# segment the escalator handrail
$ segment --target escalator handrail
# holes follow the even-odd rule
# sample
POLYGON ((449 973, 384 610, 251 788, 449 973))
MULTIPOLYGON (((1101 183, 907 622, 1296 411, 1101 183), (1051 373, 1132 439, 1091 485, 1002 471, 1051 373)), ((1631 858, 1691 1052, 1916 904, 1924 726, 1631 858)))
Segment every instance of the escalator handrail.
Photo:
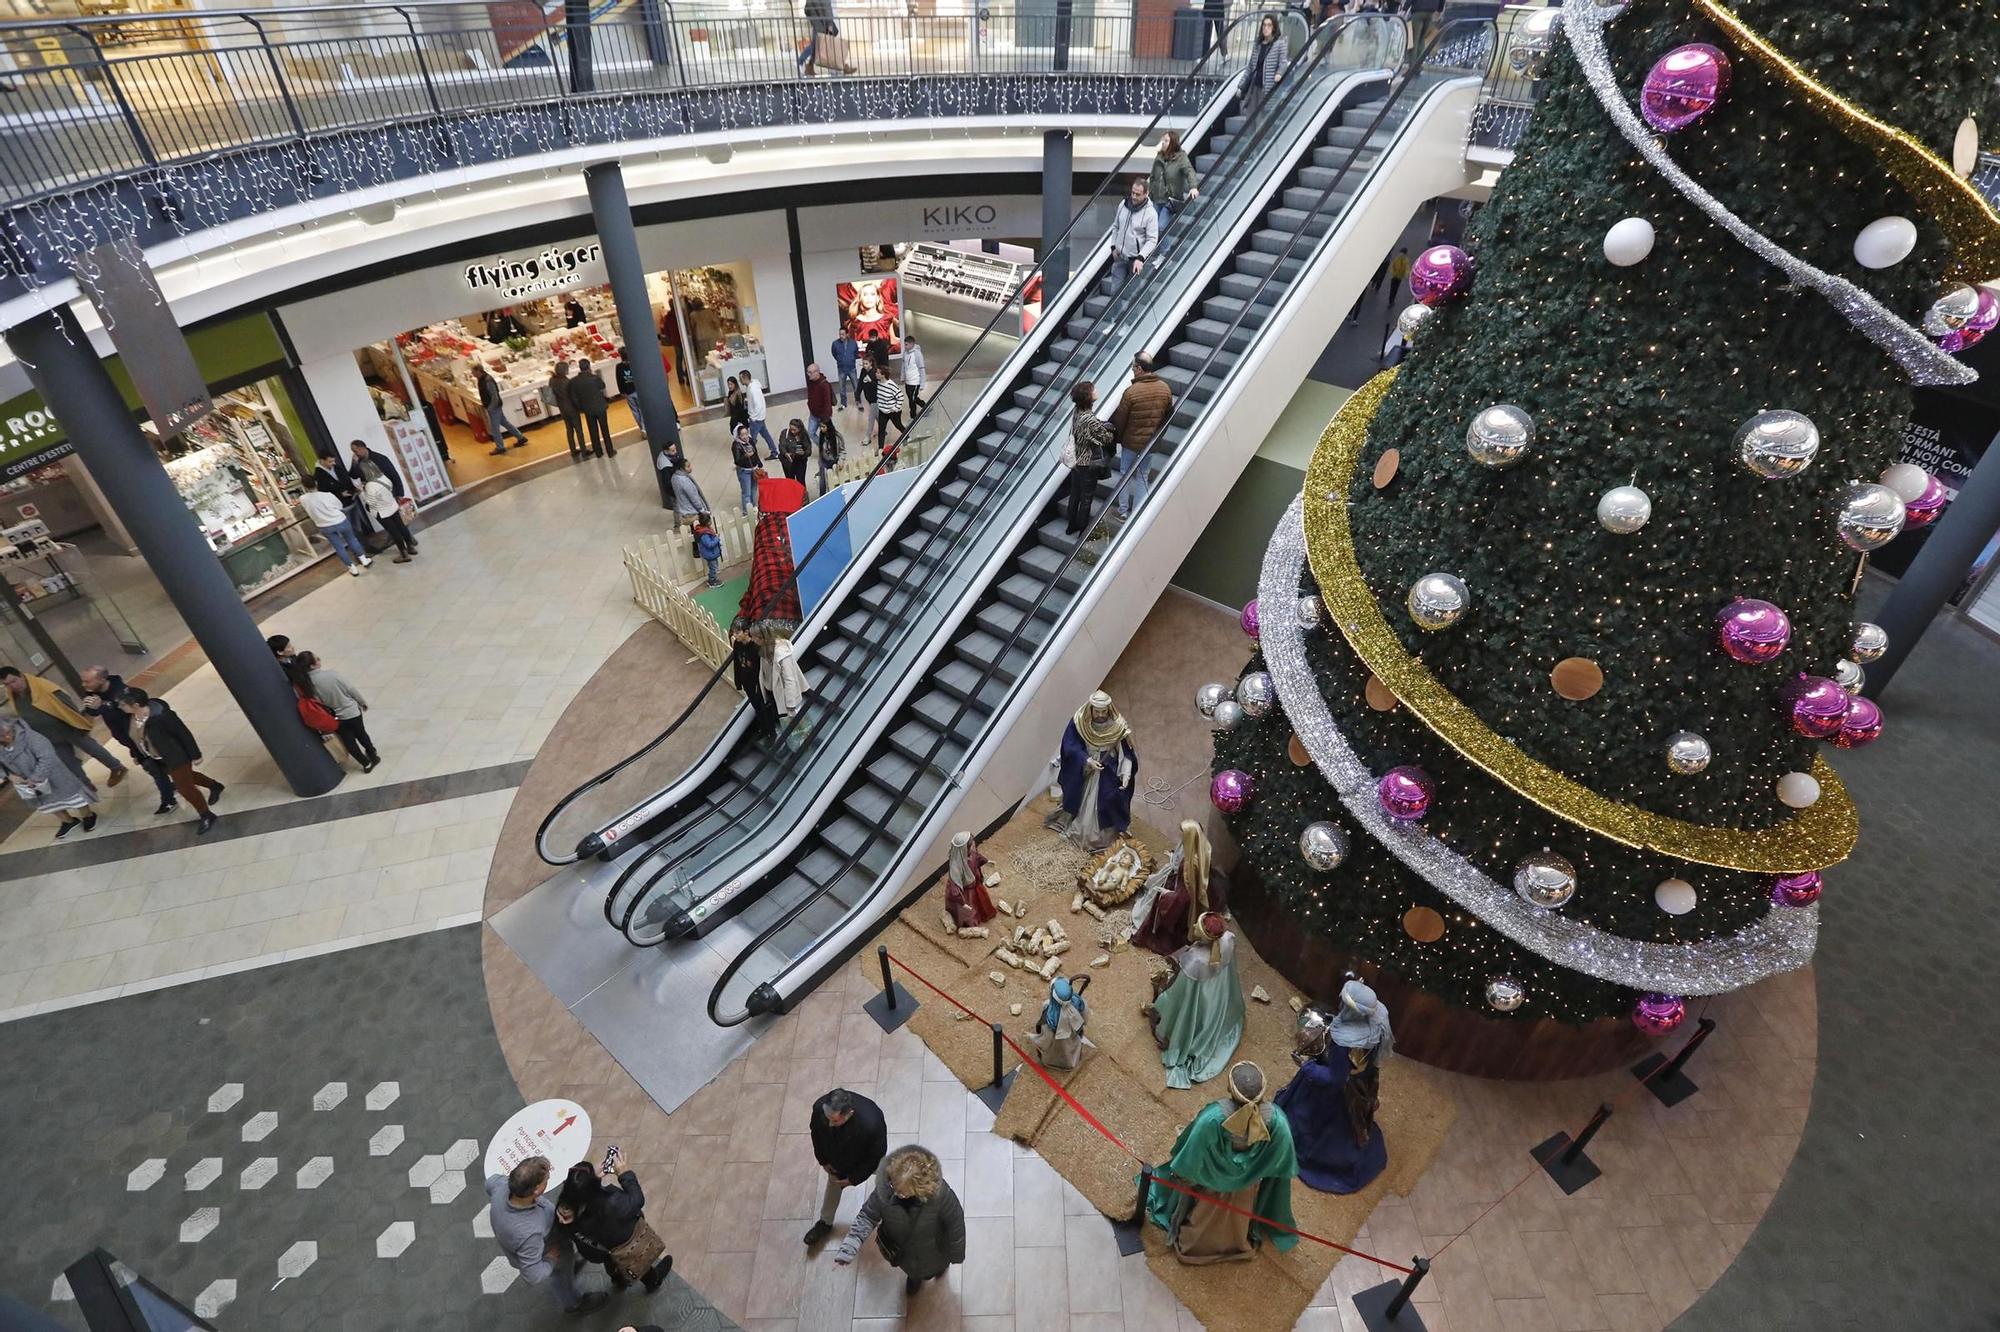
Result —
MULTIPOLYGON (((963 479, 965 489, 909 562, 914 573, 933 559, 932 550, 941 538, 947 538, 947 549, 958 534, 950 532, 952 520, 973 501, 973 493, 996 464, 1008 469, 1014 465, 1008 450, 1024 430, 1031 432, 1048 418, 1051 390, 1066 397, 1064 374, 1078 359, 1095 353, 1090 341, 1100 325, 1117 314, 1121 305, 1129 310, 1141 302, 1165 269, 1156 263, 1119 289, 1078 338, 1056 374, 1040 387, 1035 398, 1004 436, 1001 445, 983 459, 975 475, 963 479)), ((685 905, 681 921, 670 923, 661 939, 634 939, 630 928, 647 898, 695 850, 692 846, 659 864, 643 884, 626 901, 622 917, 614 917, 614 904, 633 876, 666 843, 679 840, 688 830, 683 826, 664 836, 648 846, 648 857, 638 860, 619 876, 606 894, 605 917, 636 946, 651 946, 686 932, 685 905)), ((1311 53, 1313 68, 1330 54, 1340 35, 1357 26, 1383 26, 1400 21, 1385 15, 1345 15, 1314 31, 1293 61, 1280 85, 1285 96, 1269 99, 1258 115, 1247 122, 1237 139, 1246 143, 1252 142, 1254 127, 1289 111, 1292 99, 1307 95, 1308 81, 1289 73, 1311 53)), ((805 720, 803 712, 792 719, 742 782, 750 783, 767 770, 776 756, 776 770, 768 781, 751 794, 761 798, 791 773, 800 753, 783 743, 805 720)), ((846 702, 848 693, 857 686, 858 676, 842 684, 840 697, 830 701, 821 697, 822 711, 846 702)), ((895 590, 903 594, 904 611, 915 597, 919 586, 911 580, 895 590)), ((849 641, 832 667, 844 667, 853 643, 849 641)), ((1247 182, 1226 178, 1225 190, 1243 187, 1247 182)), ((893 624, 897 614, 884 607, 882 615, 893 624)), ((739 846, 753 834, 746 830, 734 845, 739 846)), ((1212 192, 1203 198, 1212 201, 1223 196, 1212 192)), ((1026 472, 1015 481, 1017 486, 1026 482, 1026 472)), ((1060 410, 1063 398, 1058 396, 1053 405, 1060 410)), ((710 850, 712 844, 703 842, 699 849, 710 850)), ((942 566, 927 575, 944 573, 942 566)), ((905 624, 905 636, 914 628, 905 624)), ((768 811, 764 823, 776 814, 768 811)))
MULTIPOLYGON (((977 696, 992 679, 1001 661, 1018 645, 1020 636, 1074 563, 1091 536, 1088 531, 1081 536, 1039 594, 1034 608, 1028 611, 965 698, 961 698, 950 725, 943 729, 911 779, 905 782, 882 819, 863 821, 869 835, 822 888, 805 896, 738 953, 713 986, 708 1006, 709 1018, 720 1026, 736 1025, 754 1015, 747 1006, 743 1013, 726 1019, 716 1012, 724 988, 759 949, 827 892, 887 829, 887 821, 908 798, 916 780, 934 763, 938 749, 977 696)), ((1392 88, 1375 117, 1307 213, 1316 215, 1353 168, 1355 160, 1422 71, 1429 56, 1444 45, 1448 34, 1463 26, 1491 25, 1487 19, 1458 19, 1438 30, 1392 88)), ((1233 338, 1306 233, 1304 226, 1294 235, 1193 376, 1196 385, 1233 338)), ((1114 487, 1107 504, 1107 513, 1160 442, 1174 419, 1190 401, 1192 394, 1177 400, 1169 416, 1114 487)), ((1313 241, 1315 246, 1329 241, 1336 228, 1330 225, 1325 235, 1313 241)), ((777 973, 781 976, 799 961, 795 958, 777 973)))
MULTIPOLYGON (((561 865, 573 863, 603 847, 585 849, 609 824, 602 825, 562 859, 552 858, 542 844, 551 823, 578 797, 604 783, 663 743, 689 720, 730 667, 727 661, 717 666, 706 683, 666 729, 631 754, 571 791, 551 808, 536 829, 536 850, 546 863, 561 865)), ((1041 275, 1049 256, 1061 253, 1079 224, 1166 116, 1180 104, 1181 93, 1175 93, 1137 135, 1086 202, 1077 208, 1058 239, 1022 278, 1016 296, 1033 279, 1041 275)), ((1183 88, 1191 87, 1203 77, 1210 60, 1227 53, 1230 37, 1238 23, 1262 18, 1260 13, 1244 15, 1231 23, 1215 46, 1181 79, 1183 88)), ((1004 301, 940 383, 949 383, 965 366, 972 353, 984 343, 1014 302, 1004 301)), ((837 519, 820 535, 787 582, 773 591, 761 610, 767 613, 774 600, 797 581, 799 571, 817 555, 839 525, 837 519)), ((884 468, 877 466, 843 502, 840 516, 845 516, 884 468)), ((926 403, 910 421, 906 434, 929 413, 932 403, 926 403)))

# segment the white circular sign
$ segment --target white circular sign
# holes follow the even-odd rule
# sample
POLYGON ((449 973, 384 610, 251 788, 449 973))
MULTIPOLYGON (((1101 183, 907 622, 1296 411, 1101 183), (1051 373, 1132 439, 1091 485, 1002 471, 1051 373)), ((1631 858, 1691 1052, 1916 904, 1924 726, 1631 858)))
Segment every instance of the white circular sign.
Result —
POLYGON ((588 1113, 575 1101, 551 1099, 533 1103, 511 1116, 489 1142, 485 1153, 484 1176, 507 1175, 515 1165, 533 1156, 545 1156, 550 1162, 550 1189, 558 1188, 568 1168, 589 1156, 593 1131, 588 1113))

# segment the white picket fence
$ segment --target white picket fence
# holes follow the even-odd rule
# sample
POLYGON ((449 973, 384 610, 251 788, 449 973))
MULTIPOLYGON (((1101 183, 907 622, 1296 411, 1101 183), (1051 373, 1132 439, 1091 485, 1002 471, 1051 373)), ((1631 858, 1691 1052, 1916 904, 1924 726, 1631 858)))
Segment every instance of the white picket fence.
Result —
POLYGON ((623 557, 632 586, 634 599, 647 613, 663 624, 709 666, 718 668, 730 654, 730 644, 722 625, 680 585, 686 579, 676 576, 669 567, 673 553, 685 557, 691 540, 684 533, 643 538, 624 547, 623 557))

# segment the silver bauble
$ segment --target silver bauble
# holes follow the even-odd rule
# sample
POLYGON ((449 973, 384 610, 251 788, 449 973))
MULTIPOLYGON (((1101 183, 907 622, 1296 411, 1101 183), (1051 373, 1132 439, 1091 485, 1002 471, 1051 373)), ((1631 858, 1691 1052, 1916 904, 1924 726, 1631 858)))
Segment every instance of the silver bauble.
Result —
POLYGON ((1743 423, 1735 437, 1736 453, 1742 465, 1760 477, 1775 479, 1796 475, 1810 465, 1820 446, 1820 434, 1813 422, 1800 413, 1786 410, 1760 412, 1743 423))
POLYGON ((1491 1008, 1499 1012, 1512 1012, 1522 1007, 1527 997, 1527 991, 1519 981, 1509 975, 1490 978, 1485 987, 1485 998, 1491 1008))
POLYGON ((1847 486, 1836 499, 1835 516, 1836 529, 1841 540, 1852 549, 1864 553, 1878 549, 1894 539, 1903 529, 1907 517, 1904 501, 1887 486, 1868 482, 1856 482, 1847 486))
POLYGON ((1261 671, 1244 676, 1238 683, 1235 692, 1235 701, 1240 704, 1244 713, 1253 718, 1261 718, 1267 715, 1276 703, 1275 687, 1269 674, 1261 671))
POLYGON ((1231 730, 1243 720, 1245 714, 1243 706, 1231 698, 1222 702, 1216 708, 1210 724, 1217 730, 1231 730))
POLYGON ((1862 667, 1856 662, 1844 658, 1837 660, 1831 678, 1850 696, 1859 694, 1865 683, 1865 673, 1862 667))
POLYGON ((1399 315, 1396 322, 1397 331, 1406 342, 1412 342, 1423 325, 1435 312, 1433 308, 1419 303, 1411 303, 1399 315))
POLYGON ((1307 864, 1314 870, 1324 872, 1338 867, 1348 855, 1348 841, 1342 830, 1333 822, 1317 821, 1307 825, 1300 835, 1300 852, 1307 864))
POLYGON ((1550 909, 1560 908, 1573 898, 1577 889, 1576 869, 1563 857, 1546 849, 1526 856, 1514 869, 1513 888, 1523 899, 1539 907, 1550 909))
POLYGON ((1672 772, 1682 775, 1690 775, 1702 772, 1709 764, 1712 758, 1712 749, 1705 737, 1690 731, 1679 731, 1669 737, 1666 746, 1666 764, 1672 772))
POLYGON ((1964 329, 1979 313, 1979 299, 1977 291, 1968 286, 1960 286, 1934 303, 1925 314, 1922 325, 1924 332, 1934 338, 1941 338, 1964 329))
POLYGON ((1195 694, 1195 705, 1199 716, 1205 720, 1213 720, 1218 706, 1234 697, 1232 685, 1221 682, 1211 682, 1200 687, 1195 694))
POLYGON ((1858 664, 1864 665, 1876 661, 1886 652, 1889 642, 1887 633, 1881 626, 1868 622, 1857 622, 1852 625, 1847 656, 1858 664))
POLYGON ((1649 496, 1641 489, 1632 485, 1623 485, 1607 490, 1599 499, 1596 510, 1598 521, 1607 530, 1616 534, 1629 535, 1640 531, 1650 519, 1652 506, 1649 496))
POLYGON ((1317 596, 1303 596, 1298 599, 1297 608, 1298 622, 1301 628, 1310 629, 1318 626, 1322 618, 1322 604, 1317 596))
POLYGON ((1475 415, 1466 433, 1466 448, 1473 460, 1483 466, 1496 469, 1510 468, 1523 461, 1534 445, 1535 429, 1532 417, 1520 407, 1505 402, 1487 407, 1475 415))
POLYGON ((1469 591, 1461 579, 1447 572, 1433 572, 1417 580, 1408 593, 1407 606, 1412 619, 1419 627, 1427 631, 1438 631, 1451 627, 1462 617, 1469 604, 1469 591))

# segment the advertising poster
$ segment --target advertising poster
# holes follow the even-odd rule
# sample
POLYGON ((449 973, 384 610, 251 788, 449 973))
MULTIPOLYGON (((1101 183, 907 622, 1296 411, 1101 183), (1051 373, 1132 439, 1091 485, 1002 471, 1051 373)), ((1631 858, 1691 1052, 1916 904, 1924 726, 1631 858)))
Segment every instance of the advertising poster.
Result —
MULTIPOLYGON (((1915 397, 1912 413, 1897 461, 1913 463, 1940 480, 1954 499, 2000 427, 2000 409, 1966 398, 1919 390, 1915 397)), ((1900 578, 1942 518, 1922 528, 1908 530, 1870 557, 1870 566, 1900 578)), ((1988 541, 1951 600, 1957 605, 2000 549, 2000 534, 1988 541)))
POLYGON ((901 321, 900 292, 897 278, 892 277, 862 279, 838 284, 836 291, 843 323, 851 327, 854 337, 864 345, 875 335, 886 337, 892 354, 899 354, 901 350, 900 325, 901 321))

